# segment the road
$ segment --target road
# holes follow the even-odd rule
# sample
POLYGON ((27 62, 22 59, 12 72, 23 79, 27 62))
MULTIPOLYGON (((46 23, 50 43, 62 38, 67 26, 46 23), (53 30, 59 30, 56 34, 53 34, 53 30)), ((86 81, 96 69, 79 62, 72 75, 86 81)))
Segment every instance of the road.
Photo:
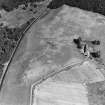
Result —
POLYGON ((20 85, 16 82, 17 80, 16 81, 17 77, 16 79, 17 72, 18 73, 22 71, 16 70, 20 68, 16 67, 18 68, 14 70, 15 69, 11 68, 12 61, 14 57, 16 52, 18 49, 20 43, 24 37, 27 32, 31 27, 32 26, 49 11, 47 8, 42 9, 44 8, 42 8, 34 17, 34 18, 24 31, 20 34, 22 34, 22 36, 18 42, 18 43, 11 56, 9 61, 8 62, 6 66, 3 74, 0 81, 0 91, 1 89, 0 96, 0 105, 29 105, 29 100, 30 94, 29 96, 30 86, 22 85, 24 84, 20 85), (14 83, 15 82, 17 83, 14 83))
POLYGON ((9 67, 12 61, 13 57, 14 57, 16 52, 18 49, 18 47, 23 38, 25 34, 30 28, 34 23, 35 23, 49 11, 45 8, 38 11, 40 12, 36 14, 36 18, 35 16, 30 23, 25 29, 23 32, 20 33, 23 35, 20 35, 21 37, 18 42, 9 60, 7 63, 5 68, 4 68, 2 77, 0 79, 0 91, 1 89, 3 84, 3 80, 4 80, 9 67))

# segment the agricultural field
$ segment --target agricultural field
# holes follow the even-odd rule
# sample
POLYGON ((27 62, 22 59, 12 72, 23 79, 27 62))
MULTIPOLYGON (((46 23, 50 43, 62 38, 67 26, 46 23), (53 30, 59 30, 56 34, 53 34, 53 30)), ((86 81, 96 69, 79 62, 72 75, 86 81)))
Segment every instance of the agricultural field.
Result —
MULTIPOLYGON (((6 74, 0 94, 0 99, 1 105, 60 105, 104 105, 104 95, 103 90, 104 92, 105 70, 105 41, 104 42, 105 36, 105 20, 104 16, 90 12, 88 12, 75 8, 69 7, 65 5, 57 9, 51 10, 48 14, 42 18, 34 24, 32 26, 26 33, 23 39, 20 44, 18 49, 6 74)), ((30 12, 25 12, 30 14, 21 15, 19 18, 21 21, 21 22, 16 21, 18 19, 13 17, 7 18, 8 24, 5 24, 11 29, 17 28, 13 31, 13 38, 11 32, 8 28, 5 28, 9 34, 6 34, 6 41, 8 40, 13 41, 12 45, 16 46, 17 42, 21 36, 15 36, 14 37, 15 30, 17 35, 18 31, 20 32, 25 28, 22 26, 28 26, 23 23, 27 23, 28 18, 30 21, 30 16, 37 17, 30 12), (15 18, 15 22, 9 22, 13 20, 15 18), (23 21, 20 18, 22 15, 23 21)), ((5 62, 10 58, 8 57, 6 61, 0 61, 3 63, 5 62)), ((12 50, 9 54, 11 55, 12 50)), ((21 13, 17 10, 19 14, 21 13)), ((6 17, 10 15, 7 14, 6 17)), ((17 14, 12 13, 15 15, 17 14)))
POLYGON ((71 105, 73 104, 76 105, 89 105, 87 96, 87 92, 86 88, 82 85, 78 83, 72 83, 68 84, 60 82, 61 83, 57 82, 55 82, 49 81, 51 82, 42 83, 41 86, 36 86, 34 93, 34 97, 33 104, 31 105, 48 105, 52 104, 57 105, 55 104, 62 105, 69 105, 67 104, 71 105))
MULTIPOLYGON (((36 34, 37 32, 36 37, 41 39, 45 39, 45 41, 49 41, 48 44, 51 44, 52 41, 53 43, 49 48, 44 51, 48 50, 45 55, 41 56, 42 57, 39 56, 37 61, 40 63, 40 60, 44 65, 57 64, 58 69, 54 70, 59 72, 59 68, 64 68, 62 72, 56 74, 49 79, 45 79, 44 75, 43 77, 44 72, 45 74, 51 70, 47 71, 49 69, 43 69, 42 74, 42 80, 33 84, 32 91, 32 104, 30 105, 43 105, 41 104, 48 105, 52 104, 57 105, 64 105, 68 104, 73 105, 71 104, 78 105, 104 105, 104 95, 101 95, 102 92, 100 92, 100 95, 95 95, 94 91, 98 92, 98 90, 94 88, 96 86, 101 89, 103 85, 100 85, 100 83, 105 81, 104 60, 104 29, 104 22, 101 16, 97 17, 90 13, 80 12, 76 9, 71 8, 71 9, 65 7, 65 9, 64 9, 58 13, 56 17, 50 22, 46 21, 41 23, 42 27, 37 27, 36 34), (78 47, 73 43, 73 39, 77 39, 79 35, 80 37, 81 45, 87 44, 86 45, 88 46, 88 50, 84 51, 82 46, 78 47), (74 67, 70 68, 68 66, 72 64, 72 62, 73 62, 77 63, 78 61, 83 63, 81 65, 77 65, 74 67), (90 53, 96 51, 98 50, 100 51, 100 55, 98 56, 94 56, 90 53), (92 44, 93 39, 94 40, 99 40, 101 44, 95 44, 97 45, 92 44), (81 87, 81 89, 85 88, 85 91, 79 90, 80 88, 78 87, 81 87), (44 87, 43 85, 43 81, 46 80, 44 87), (79 84, 82 86, 76 86, 79 84), (67 14, 65 12, 69 11, 67 14), (54 42, 55 44, 57 46, 54 46, 54 42), (69 68, 65 69, 67 66, 69 68), (72 12, 72 16, 70 15, 72 12), (81 99, 81 95, 82 93, 82 97, 81 99), (72 101, 69 100, 72 99, 72 101), (78 18, 75 17, 80 17, 78 18), (69 89, 66 88, 68 87, 69 89), (70 98, 69 96, 70 93, 70 98)), ((27 77, 26 79, 32 76, 27 72, 27 77)), ((32 60, 31 67, 33 67, 34 60, 32 60)), ((41 43, 45 44, 45 42, 41 40, 41 43)), ((30 45, 29 48, 30 50, 32 45, 30 45)), ((32 68, 28 71, 33 70, 32 68)), ((36 74, 38 75, 36 71, 35 74, 36 74)), ((39 75, 41 75, 40 73, 39 71, 39 75)), ((96 54, 98 53, 93 53, 96 54)), ((34 76, 37 77, 36 75, 34 76)))

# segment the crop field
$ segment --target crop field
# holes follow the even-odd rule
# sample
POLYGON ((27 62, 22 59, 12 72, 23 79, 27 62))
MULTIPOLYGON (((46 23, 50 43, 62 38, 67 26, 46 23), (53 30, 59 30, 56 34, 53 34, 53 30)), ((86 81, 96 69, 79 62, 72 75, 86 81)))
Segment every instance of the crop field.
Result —
POLYGON ((57 105, 74 105, 72 104, 77 105, 89 105, 88 102, 87 96, 87 92, 86 88, 82 85, 77 83, 72 83, 68 84, 60 82, 46 82, 48 83, 44 83, 39 86, 36 86, 36 87, 34 91, 34 95, 35 93, 33 103, 30 105, 48 105, 52 104, 57 105))

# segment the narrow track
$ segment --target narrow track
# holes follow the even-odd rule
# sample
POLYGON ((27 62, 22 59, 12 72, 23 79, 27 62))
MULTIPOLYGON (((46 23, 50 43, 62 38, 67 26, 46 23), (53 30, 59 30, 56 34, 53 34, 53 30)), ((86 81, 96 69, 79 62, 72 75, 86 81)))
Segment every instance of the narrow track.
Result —
POLYGON ((61 73, 59 72, 67 71, 71 70, 71 68, 81 65, 86 61, 82 61, 80 62, 75 64, 69 65, 68 65, 64 67, 59 68, 59 70, 52 71, 46 75, 44 76, 43 76, 34 82, 31 87, 31 91, 30 94, 31 92, 30 97, 30 105, 34 105, 33 104, 34 90, 36 86, 40 84, 49 78, 53 77, 55 75, 61 73))
POLYGON ((35 23, 47 13, 50 11, 46 8, 42 9, 44 8, 40 9, 39 11, 36 15, 32 20, 30 24, 25 28, 23 32, 19 33, 22 35, 20 35, 21 37, 17 43, 17 44, 8 62, 8 64, 4 71, 3 72, 3 73, 0 79, 0 91, 1 91, 3 84, 3 82, 7 73, 7 72, 12 61, 14 56, 15 56, 15 54, 20 44, 20 43, 24 37, 26 32, 30 29, 33 24, 35 23))

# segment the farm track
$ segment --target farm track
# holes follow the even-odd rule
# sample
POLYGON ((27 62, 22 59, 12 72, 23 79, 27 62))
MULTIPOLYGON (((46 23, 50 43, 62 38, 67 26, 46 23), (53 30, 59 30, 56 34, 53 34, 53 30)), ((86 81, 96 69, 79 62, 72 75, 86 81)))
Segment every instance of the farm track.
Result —
POLYGON ((37 14, 36 12, 36 16, 32 18, 31 22, 29 24, 23 31, 24 32, 19 33, 21 34, 21 36, 18 42, 17 43, 17 44, 13 52, 14 53, 12 53, 7 65, 6 64, 6 68, 4 70, 2 75, 0 79, 0 91, 1 91, 4 79, 5 79, 5 77, 10 65, 11 65, 13 58, 15 55, 16 51, 17 51, 20 44, 20 43, 24 37, 26 32, 30 29, 33 24, 35 23, 41 18, 45 15, 47 15, 45 14, 49 12, 49 11, 46 7, 45 8, 41 8, 38 12, 37 14))

